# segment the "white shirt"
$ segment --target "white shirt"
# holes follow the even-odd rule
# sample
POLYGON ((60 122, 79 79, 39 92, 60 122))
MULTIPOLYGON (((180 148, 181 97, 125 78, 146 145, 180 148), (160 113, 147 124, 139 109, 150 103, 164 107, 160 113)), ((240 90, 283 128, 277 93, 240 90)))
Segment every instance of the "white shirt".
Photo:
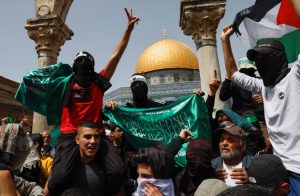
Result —
POLYGON ((226 165, 223 160, 223 168, 227 171, 225 172, 229 175, 228 176, 225 180, 226 185, 229 187, 233 187, 238 185, 240 185, 235 183, 239 181, 241 180, 236 180, 232 179, 230 175, 232 174, 232 170, 235 168, 242 168, 242 163, 241 161, 238 165, 232 166, 226 165))
POLYGON ((239 72, 234 73, 231 80, 243 88, 253 92, 261 92, 264 103, 265 119, 274 153, 276 156, 280 157, 287 169, 293 172, 300 174, 300 54, 298 60, 292 67, 290 72, 277 84, 273 87, 264 87, 262 79, 253 78, 239 72))

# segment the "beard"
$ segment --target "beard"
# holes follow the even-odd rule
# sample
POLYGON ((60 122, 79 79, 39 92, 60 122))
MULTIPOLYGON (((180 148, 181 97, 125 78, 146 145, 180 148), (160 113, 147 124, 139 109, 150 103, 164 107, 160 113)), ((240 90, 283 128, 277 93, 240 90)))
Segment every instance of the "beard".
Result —
POLYGON ((229 163, 236 163, 241 159, 242 155, 242 150, 240 148, 236 148, 238 149, 235 149, 226 153, 222 152, 222 149, 220 149, 220 153, 222 158, 223 158, 223 160, 229 163))

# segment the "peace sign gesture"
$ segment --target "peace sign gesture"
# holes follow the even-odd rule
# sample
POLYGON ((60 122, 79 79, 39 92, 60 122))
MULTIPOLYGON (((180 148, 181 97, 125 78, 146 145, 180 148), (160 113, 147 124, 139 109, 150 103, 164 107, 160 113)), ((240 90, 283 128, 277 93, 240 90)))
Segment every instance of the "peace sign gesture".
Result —
POLYGON ((134 27, 135 23, 137 24, 140 19, 132 14, 132 9, 130 9, 130 13, 126 7, 125 10, 125 11, 128 18, 128 28, 130 28, 132 30, 134 27))

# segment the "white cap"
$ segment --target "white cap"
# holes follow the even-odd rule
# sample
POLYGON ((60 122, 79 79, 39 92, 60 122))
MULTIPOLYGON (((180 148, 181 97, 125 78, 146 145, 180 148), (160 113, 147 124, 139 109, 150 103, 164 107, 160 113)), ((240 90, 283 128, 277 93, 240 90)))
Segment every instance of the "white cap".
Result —
POLYGON ((257 69, 254 64, 253 61, 250 60, 246 57, 242 57, 244 58, 241 58, 238 62, 239 71, 241 69, 247 69, 252 68, 256 70, 257 70, 257 69))
POLYGON ((138 81, 143 82, 147 85, 147 82, 145 77, 141 75, 133 75, 130 79, 130 85, 134 82, 138 81))

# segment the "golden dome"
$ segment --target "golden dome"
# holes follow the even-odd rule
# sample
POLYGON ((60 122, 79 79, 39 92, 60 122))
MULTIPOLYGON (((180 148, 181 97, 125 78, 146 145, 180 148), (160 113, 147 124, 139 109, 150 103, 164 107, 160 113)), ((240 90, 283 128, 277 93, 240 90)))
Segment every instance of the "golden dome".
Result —
POLYGON ((194 70, 199 69, 199 63, 197 57, 192 50, 187 46, 179 41, 167 39, 163 39, 152 44, 144 50, 144 51, 140 56, 136 64, 135 73, 143 73, 157 70, 166 69, 192 69, 194 70))

